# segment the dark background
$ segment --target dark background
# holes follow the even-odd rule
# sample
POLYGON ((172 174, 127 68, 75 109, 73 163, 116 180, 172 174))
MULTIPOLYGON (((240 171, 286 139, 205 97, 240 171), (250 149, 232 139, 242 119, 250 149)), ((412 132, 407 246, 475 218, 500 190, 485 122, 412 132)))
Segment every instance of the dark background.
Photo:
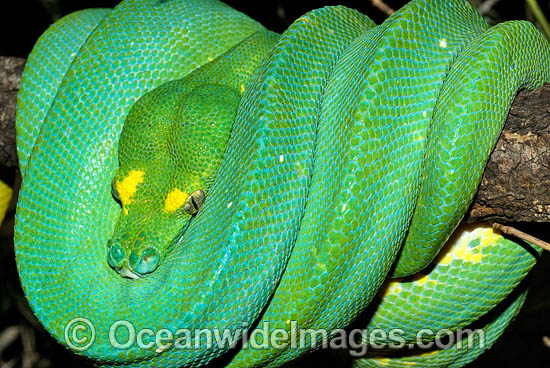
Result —
MULTIPOLYGON (((83 362, 59 345, 45 332, 29 310, 20 287, 14 260, 12 237, 15 205, 12 205, 5 222, 0 229, 0 279, 2 283, 0 291, 0 367, 31 367, 86 366, 83 362)), ((493 348, 472 364, 470 368, 494 365, 501 367, 515 367, 519 365, 534 367, 550 367, 550 343, 543 343, 544 336, 550 336, 550 255, 545 253, 530 276, 531 290, 527 301, 520 314, 493 348)), ((56 19, 75 10, 91 7, 113 7, 119 1, 103 0, 85 0, 81 1, 59 0, 27 0, 17 1, 3 0, 0 4, 0 55, 26 58, 37 38, 56 19)), ((225 0, 228 4, 257 20, 273 31, 281 32, 294 20, 309 10, 327 5, 346 5, 367 14, 378 23, 386 18, 385 14, 371 5, 370 0, 354 1, 297 1, 281 0, 251 1, 225 0)), ((523 0, 500 0, 484 15, 490 24, 511 19, 533 19, 523 0)), ((345 366, 341 356, 326 352, 321 352, 295 365, 299 367, 336 367, 345 366)), ((549 225, 531 226, 520 224, 521 229, 528 229, 543 240, 550 241, 549 225)), ((396 10, 408 1, 388 0, 386 4, 396 10)), ((549 18, 549 1, 538 1, 545 14, 549 18)), ((9 173, 2 172, 2 177, 15 177, 9 173)), ((476 6, 489 1, 472 1, 476 6)))

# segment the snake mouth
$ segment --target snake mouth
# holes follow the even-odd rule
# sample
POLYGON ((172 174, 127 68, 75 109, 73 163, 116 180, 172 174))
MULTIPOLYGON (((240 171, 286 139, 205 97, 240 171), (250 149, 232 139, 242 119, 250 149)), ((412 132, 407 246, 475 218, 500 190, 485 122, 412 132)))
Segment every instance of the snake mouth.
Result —
POLYGON ((133 272, 130 268, 126 267, 122 267, 118 272, 120 275, 126 278, 134 279, 138 279, 142 277, 141 276, 133 272))

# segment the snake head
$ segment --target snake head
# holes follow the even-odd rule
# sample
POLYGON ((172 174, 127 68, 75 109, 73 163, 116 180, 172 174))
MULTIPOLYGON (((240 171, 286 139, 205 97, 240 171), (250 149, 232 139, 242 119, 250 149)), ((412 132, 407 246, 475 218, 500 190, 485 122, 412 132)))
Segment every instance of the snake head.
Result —
POLYGON ((110 266, 123 277, 138 278, 152 273, 158 268, 186 224, 201 208, 205 200, 205 194, 212 183, 223 156, 240 97, 240 93, 229 87, 214 85, 187 86, 185 80, 167 83, 143 96, 134 104, 125 121, 119 142, 119 167, 112 182, 112 194, 121 206, 121 213, 112 238, 108 241, 107 260, 110 266))
POLYGON ((170 247, 192 216, 199 211, 205 201, 205 192, 201 189, 191 190, 179 185, 174 185, 174 180, 159 177, 159 172, 151 171, 150 175, 146 174, 149 170, 119 170, 113 181, 112 189, 113 195, 121 204, 121 214, 115 228, 113 236, 107 243, 107 260, 110 266, 123 277, 134 278, 139 278, 150 274, 158 268, 170 247))

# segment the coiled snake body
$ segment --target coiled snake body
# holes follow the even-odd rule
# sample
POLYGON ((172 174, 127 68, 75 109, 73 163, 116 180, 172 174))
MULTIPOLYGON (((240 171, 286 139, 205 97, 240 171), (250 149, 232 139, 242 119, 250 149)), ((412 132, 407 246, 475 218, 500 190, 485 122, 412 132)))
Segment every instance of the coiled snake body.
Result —
POLYGON ((18 269, 28 301, 44 327, 63 344, 104 366, 198 366, 213 362, 235 366, 278 366, 322 345, 306 333, 302 344, 269 344, 265 347, 213 344, 197 330, 226 331, 232 343, 265 327, 282 333, 319 328, 334 336, 370 306, 362 340, 365 345, 389 341, 367 331, 401 329, 401 341, 415 348, 420 329, 457 331, 468 326, 483 328, 484 336, 472 335, 446 349, 377 350, 354 362, 360 366, 461 366, 476 358, 498 337, 520 307, 526 293, 516 287, 536 261, 537 251, 527 244, 519 245, 484 227, 462 229, 440 250, 460 221, 475 192, 486 161, 518 88, 535 88, 550 80, 550 49, 544 37, 528 22, 508 22, 490 28, 466 1, 413 1, 377 27, 367 16, 342 6, 317 9, 297 19, 282 35, 274 34, 244 15, 217 1, 124 1, 113 10, 98 9, 79 12, 59 20, 40 38, 29 58, 19 94, 17 125, 19 158, 24 180, 18 204, 15 241, 18 269), (113 342, 135 339, 129 328, 112 328, 130 323, 136 331, 172 333, 161 343, 113 347, 113 342), (93 328, 73 334, 68 328, 76 321, 87 321, 93 328), (177 332, 186 329, 195 345, 182 347, 177 332), (408 276, 392 281, 389 276, 408 276))

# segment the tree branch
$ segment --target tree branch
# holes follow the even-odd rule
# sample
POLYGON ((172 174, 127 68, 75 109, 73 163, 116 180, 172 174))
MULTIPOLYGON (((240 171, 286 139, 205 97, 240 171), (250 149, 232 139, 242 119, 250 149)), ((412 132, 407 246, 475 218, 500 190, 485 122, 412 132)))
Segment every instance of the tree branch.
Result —
MULTIPOLYGON (((550 84, 532 92, 524 91, 519 93, 514 102, 500 137, 486 167, 479 190, 465 219, 469 222, 484 221, 496 221, 504 223, 517 222, 550 222, 550 102, 550 84)), ((16 98, 21 74, 25 63, 24 59, 0 56, 0 142, 0 164, 9 167, 17 166, 14 129, 16 98)))
POLYGON ((25 63, 25 59, 10 57, 0 57, 0 149, 0 165, 8 167, 17 167, 17 161, 15 139, 15 117, 17 97, 21 76, 25 63))
POLYGON ((497 143, 489 159, 478 191, 468 214, 465 220, 470 222, 479 221, 496 221, 505 223, 516 222, 550 222, 550 102, 550 83, 534 91, 523 91, 519 93, 511 107, 507 120, 497 143))

